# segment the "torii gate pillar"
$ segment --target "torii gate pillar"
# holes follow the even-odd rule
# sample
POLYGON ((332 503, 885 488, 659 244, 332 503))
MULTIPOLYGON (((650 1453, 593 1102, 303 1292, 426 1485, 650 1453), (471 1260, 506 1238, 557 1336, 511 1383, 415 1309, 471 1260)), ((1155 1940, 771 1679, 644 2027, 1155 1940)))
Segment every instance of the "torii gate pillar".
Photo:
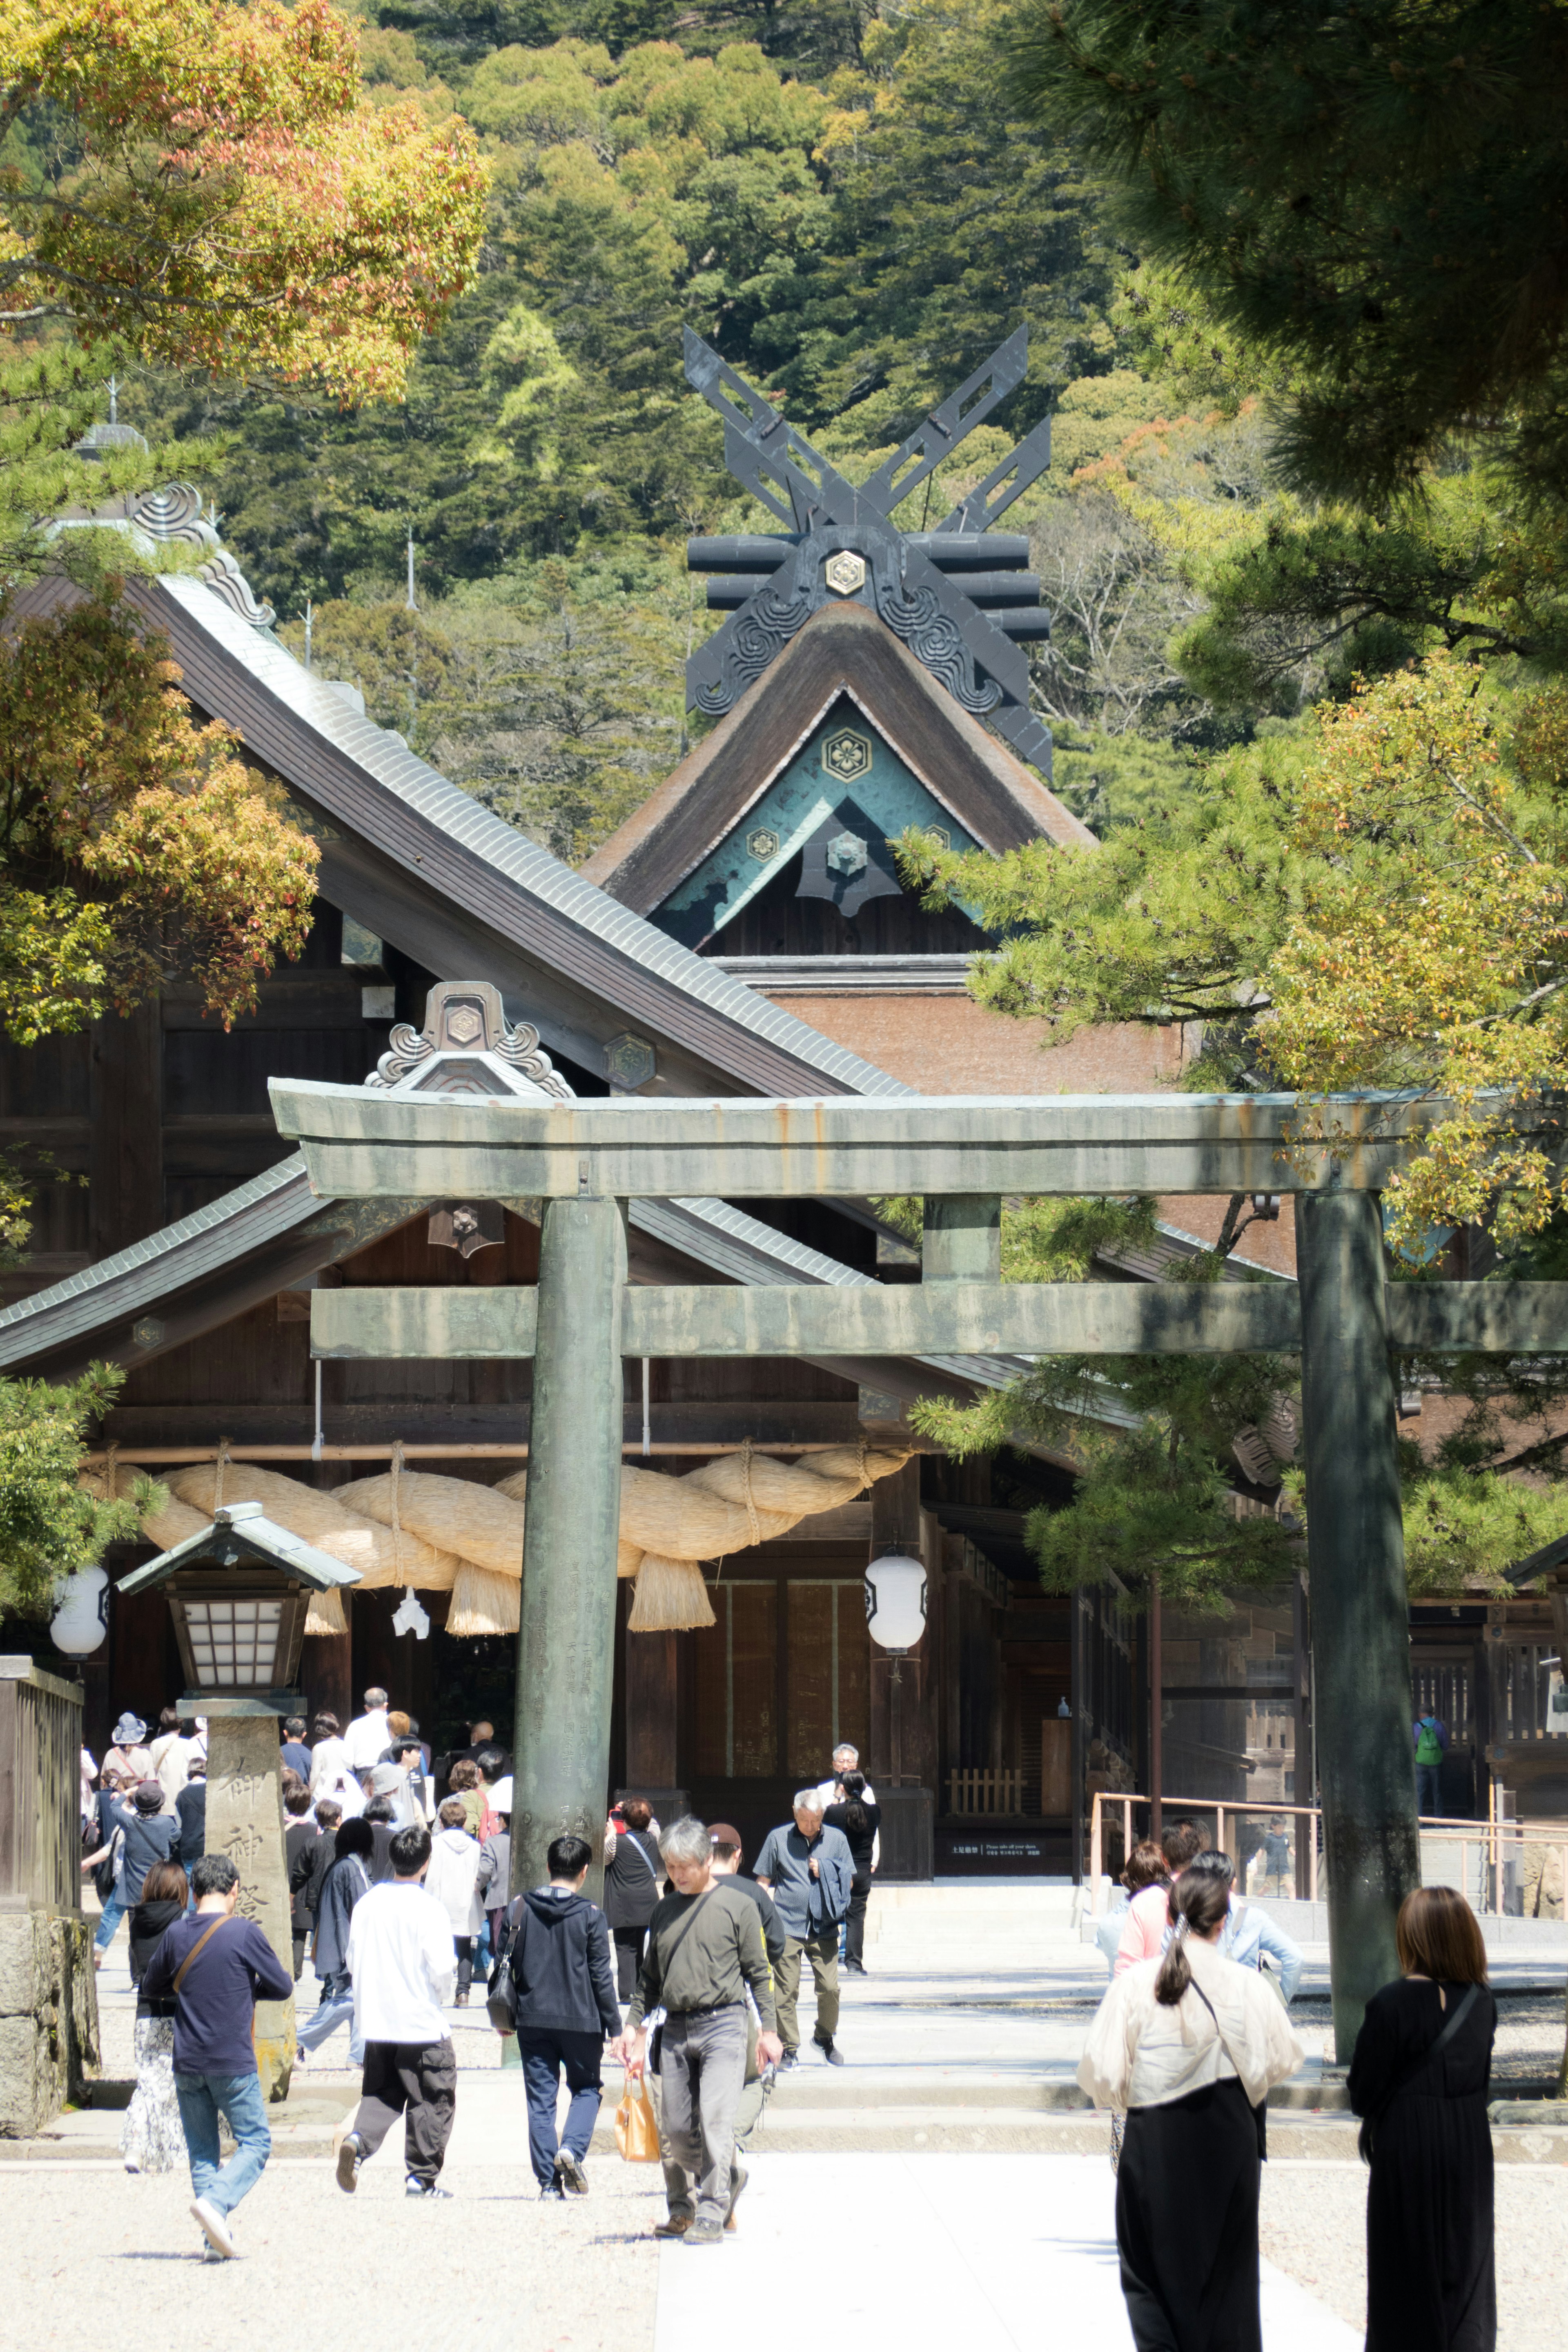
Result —
POLYGON ((552 1199, 543 1212, 518 1650, 510 1885, 514 1894, 546 1882, 549 1843, 567 1832, 586 1839, 594 1852, 589 1892, 599 1899, 609 1768, 623 1405, 621 1325, 627 1255, 621 1208, 614 1198, 552 1199))
POLYGON ((1296 1219, 1301 1324, 1302 1400, 1316 1740, 1325 1849, 1336 2054, 1348 2063, 1368 1999, 1399 1973, 1394 1930, 1400 1902, 1421 1880, 1410 1727, 1407 1596, 1396 1446, 1396 1410, 1386 1316, 1380 1199, 1373 1192, 1336 1190, 1297 1196, 1296 1219))

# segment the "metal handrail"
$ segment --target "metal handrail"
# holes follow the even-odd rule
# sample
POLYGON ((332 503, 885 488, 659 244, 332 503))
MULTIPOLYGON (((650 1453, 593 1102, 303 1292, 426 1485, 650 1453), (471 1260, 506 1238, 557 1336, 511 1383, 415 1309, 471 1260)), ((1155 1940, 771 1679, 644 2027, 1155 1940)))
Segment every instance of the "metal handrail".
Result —
MULTIPOLYGON (((1419 1832, 1484 1850, 1481 1875, 1485 1911, 1501 1916, 1507 1860, 1531 1843, 1562 1848, 1565 1916, 1568 1920, 1568 1822, 1523 1822, 1497 1813, 1494 1790, 1487 1820, 1429 1816, 1418 1817, 1419 1832)), ((1226 1851, 1226 1816, 1264 1815, 1308 1824, 1308 1900, 1319 1900, 1321 1808, 1289 1802, 1269 1802, 1163 1796, 1162 1810, 1215 1815, 1216 1845, 1226 1851)), ((1131 1791, 1095 1791, 1092 1798, 1089 1863, 1090 1914, 1097 1916, 1100 1908, 1104 1851, 1104 1808, 1121 1809, 1124 1856, 1132 1850, 1132 1808, 1150 1806, 1149 1797, 1131 1791)))

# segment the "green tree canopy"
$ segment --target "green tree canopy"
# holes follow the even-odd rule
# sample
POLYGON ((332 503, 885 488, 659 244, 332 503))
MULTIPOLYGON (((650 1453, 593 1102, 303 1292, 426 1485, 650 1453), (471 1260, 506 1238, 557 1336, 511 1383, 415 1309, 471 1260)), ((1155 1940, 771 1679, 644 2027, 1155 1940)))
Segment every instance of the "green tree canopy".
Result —
POLYGON ((1537 0, 1361 0, 1361 5, 1240 5, 1235 0, 1024 0, 1009 36, 1016 87, 1041 119, 1077 133, 1120 186, 1119 211, 1138 250, 1175 269, 1246 346, 1286 371, 1294 398, 1282 429, 1284 453, 1302 486, 1376 504, 1419 483, 1453 434, 1482 432, 1514 480, 1560 499, 1568 489, 1563 338, 1568 299, 1557 257, 1568 117, 1568 17, 1537 0))
POLYGON ((0 1610, 35 1616, 46 1611, 58 1579, 96 1563, 110 1542, 139 1534, 139 1514, 166 1499, 150 1479, 140 1479, 135 1497, 110 1503, 86 1491, 79 1482, 90 1426, 110 1407, 124 1376, 118 1369, 100 1363, 70 1383, 0 1380, 0 1610))

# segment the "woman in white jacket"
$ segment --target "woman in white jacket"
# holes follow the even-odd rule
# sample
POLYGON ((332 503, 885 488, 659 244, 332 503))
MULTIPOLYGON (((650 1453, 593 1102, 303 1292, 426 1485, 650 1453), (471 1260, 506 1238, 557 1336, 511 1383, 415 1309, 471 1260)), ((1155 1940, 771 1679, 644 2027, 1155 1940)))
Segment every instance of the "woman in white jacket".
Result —
POLYGON ((1173 1942, 1162 1958, 1138 1963, 1115 1979, 1097 2014, 1078 2076, 1096 2104, 1127 2116, 1115 2206, 1122 2286, 1137 2352, 1260 2352, 1258 2221, 1267 2091, 1298 2069, 1305 2053, 1279 2000, 1257 1972, 1225 1958, 1217 1948, 1228 1916, 1229 1875, 1198 1867, 1186 1871, 1169 1892, 1173 1942))
POLYGON ((441 1805, 426 1881, 426 1891, 444 1906, 451 1924, 458 1965, 455 2007, 468 2007, 472 1979, 474 1940, 484 1922, 476 1885, 480 1847, 466 1828, 463 1802, 459 1798, 449 1798, 441 1805))

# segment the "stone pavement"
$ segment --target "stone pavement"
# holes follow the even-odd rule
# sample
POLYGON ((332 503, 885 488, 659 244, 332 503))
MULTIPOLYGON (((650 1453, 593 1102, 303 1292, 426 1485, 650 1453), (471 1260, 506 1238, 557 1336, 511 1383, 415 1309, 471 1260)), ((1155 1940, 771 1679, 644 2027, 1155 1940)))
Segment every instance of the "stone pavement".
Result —
MULTIPOLYGON (((836 2315, 830 2333, 856 2344, 896 2343, 901 2352, 1035 2352, 1043 2339, 1094 2346, 1097 2352, 1131 2352, 1114 2238, 1114 2180, 1105 2161, 1068 2156, 845 2156, 765 2159, 737 2214, 748 2278, 769 2280, 792 2275, 808 2247, 811 2308, 836 2315)), ((660 2252, 654 2352, 727 2352, 733 2340, 733 2305, 715 2289, 714 2269, 731 2256, 668 2246, 660 2252)), ((1262 2297, 1266 2352, 1358 2352, 1363 2336, 1272 2264, 1264 2264, 1262 2297)))

